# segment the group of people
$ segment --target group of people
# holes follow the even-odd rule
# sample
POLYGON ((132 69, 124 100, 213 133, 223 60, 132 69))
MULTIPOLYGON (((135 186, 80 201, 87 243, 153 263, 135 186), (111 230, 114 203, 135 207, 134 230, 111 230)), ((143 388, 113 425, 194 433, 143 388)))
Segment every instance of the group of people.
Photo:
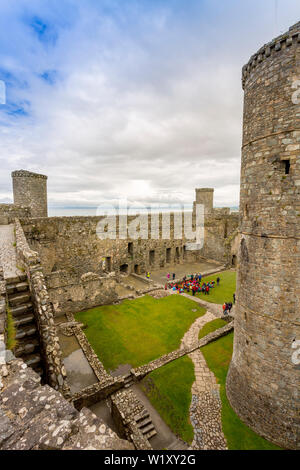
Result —
MULTIPOLYGON (((175 273, 173 273, 173 282, 168 282, 167 282, 165 286, 165 290, 171 289, 181 294, 184 293, 192 293, 193 297, 198 293, 204 293, 205 295, 209 295, 211 289, 215 288, 215 286, 220 284, 220 278, 218 277, 216 282, 212 280, 208 282, 202 282, 202 275, 200 274, 193 275, 188 276, 189 278, 186 275, 181 282, 175 282, 175 273)), ((168 272, 167 277, 168 281, 170 280, 170 275, 168 272)))
MULTIPOLYGON (((205 295, 210 295, 210 290, 220 285, 221 280, 220 277, 217 277, 216 281, 212 280, 208 282, 202 282, 202 275, 200 274, 192 275, 184 277, 182 281, 178 282, 175 281, 175 273, 173 273, 173 282, 170 282, 170 273, 167 273, 167 279, 168 281, 165 285, 165 290, 170 289, 181 294, 186 293, 190 293, 194 296, 198 293, 202 293, 205 295)), ((236 298, 235 292, 233 295, 233 302, 226 303, 223 304, 223 312, 224 316, 230 315, 231 311, 233 307, 233 303, 235 304, 236 298)))
POLYGON ((223 312, 224 316, 229 315, 230 315, 233 305, 231 301, 230 303, 224 303, 222 309, 223 307, 223 312))

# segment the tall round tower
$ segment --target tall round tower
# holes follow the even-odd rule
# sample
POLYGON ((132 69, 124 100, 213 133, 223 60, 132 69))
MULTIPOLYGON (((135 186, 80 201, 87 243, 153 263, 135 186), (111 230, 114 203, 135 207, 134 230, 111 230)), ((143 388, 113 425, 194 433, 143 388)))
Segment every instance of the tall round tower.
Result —
POLYGON ((14 203, 17 205, 30 207, 32 217, 48 217, 47 198, 47 176, 22 170, 12 172, 13 187, 14 203))
POLYGON ((227 395, 232 406, 243 421, 259 434, 282 447, 294 449, 300 449, 300 247, 300 22, 286 33, 260 49, 243 69, 244 111, 240 207, 241 218, 240 223, 241 240, 239 250, 237 290, 237 310, 235 320, 234 352, 227 379, 227 395))

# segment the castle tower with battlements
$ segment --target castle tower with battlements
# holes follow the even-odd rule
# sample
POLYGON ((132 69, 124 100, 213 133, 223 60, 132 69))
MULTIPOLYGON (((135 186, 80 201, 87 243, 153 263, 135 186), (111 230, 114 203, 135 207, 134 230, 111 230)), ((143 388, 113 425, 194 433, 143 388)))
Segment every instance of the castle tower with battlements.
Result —
POLYGON ((300 449, 300 443, 300 139, 300 94, 297 90, 300 84, 300 22, 286 33, 260 49, 243 69, 244 113, 240 205, 240 237, 234 352, 227 380, 227 393, 230 403, 243 421, 259 434, 285 448, 300 449))
POLYGON ((32 217, 48 217, 47 198, 47 176, 23 170, 13 171, 12 174, 13 188, 14 204, 21 206, 25 206, 30 208, 32 217))

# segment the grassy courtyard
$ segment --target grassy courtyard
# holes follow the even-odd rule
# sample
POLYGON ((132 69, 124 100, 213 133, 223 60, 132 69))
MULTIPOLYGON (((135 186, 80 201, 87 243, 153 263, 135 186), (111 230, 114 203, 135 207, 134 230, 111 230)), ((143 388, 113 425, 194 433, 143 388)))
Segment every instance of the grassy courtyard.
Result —
MULTIPOLYGON (((217 282, 217 278, 220 277, 220 285, 210 290, 210 294, 206 295, 203 293, 197 293, 196 296, 208 302, 219 304, 223 304, 225 302, 233 302, 233 295, 236 291, 236 271, 225 271, 220 273, 219 273, 203 278, 201 282, 206 282, 213 281, 217 282)), ((192 295, 192 293, 189 294, 192 295)))
MULTIPOLYGON (((279 448, 256 434, 240 420, 230 405, 226 395, 226 391, 225 384, 233 349, 233 333, 231 333, 203 347, 202 346, 201 351, 204 356, 208 366, 215 375, 220 386, 220 393, 222 404, 222 421, 223 431, 227 441, 228 448, 231 450, 279 450, 279 448)), ((209 323, 203 328, 208 327, 209 323)))
POLYGON ((168 353, 178 348, 182 338, 193 322, 199 317, 205 314, 205 310, 192 300, 179 296, 170 296, 160 299, 155 299, 150 296, 145 296, 135 300, 125 301, 118 305, 103 306, 79 313, 75 315, 76 320, 88 326, 84 331, 91 345, 106 369, 113 371, 121 364, 129 364, 133 367, 137 367, 168 353))
POLYGON ((183 357, 153 372, 141 382, 142 388, 155 408, 173 432, 186 442, 191 443, 194 435, 193 428, 189 419, 189 410, 192 396, 191 391, 192 384, 195 380, 194 371, 194 366, 192 360, 188 357, 183 357))
POLYGON ((203 338, 209 334, 220 328, 225 327, 223 326, 227 325, 227 322, 221 319, 217 319, 210 322, 206 323, 199 333, 199 339, 203 338))
MULTIPOLYGON (((193 437, 193 430, 189 418, 189 411, 191 400, 191 387, 195 379, 192 361, 188 357, 184 357, 155 371, 143 380, 142 387, 151 402, 174 433, 180 436, 185 441, 191 444, 193 437)), ((240 420, 230 405, 226 395, 225 384, 233 349, 233 332, 200 349, 203 354, 209 367, 215 375, 220 385, 220 394, 222 402, 222 426, 229 450, 279 450, 279 448, 256 434, 240 420)), ((199 339, 224 326, 226 322, 220 318, 206 324, 199 333, 199 339)))

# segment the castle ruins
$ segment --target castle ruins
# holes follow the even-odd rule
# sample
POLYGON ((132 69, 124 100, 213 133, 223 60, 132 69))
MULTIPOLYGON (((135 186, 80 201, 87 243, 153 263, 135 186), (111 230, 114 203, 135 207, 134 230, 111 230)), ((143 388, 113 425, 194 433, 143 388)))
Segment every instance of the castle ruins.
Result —
MULTIPOLYGON (((48 217, 47 198, 47 176, 21 170, 12 172, 14 204, 0 204, 0 341, 2 354, 6 340, 7 313, 12 313, 17 327, 18 346, 15 352, 17 359, 8 352, 0 368, 0 449, 151 449, 149 439, 156 433, 145 408, 126 385, 158 367, 191 352, 233 329, 233 322, 189 348, 184 347, 123 376, 114 377, 107 372, 92 349, 79 324, 74 319, 74 313, 97 306, 119 302, 131 295, 124 296, 124 283, 129 276, 134 276, 145 287, 138 291, 140 295, 163 288, 145 280, 146 272, 207 260, 224 267, 238 267, 237 304, 234 321, 234 352, 227 380, 227 394, 231 405, 242 421, 260 435, 283 448, 300 449, 300 374, 299 363, 293 362, 292 357, 300 338, 300 234, 299 230, 300 200, 300 120, 299 105, 292 100, 293 84, 300 76, 300 22, 286 33, 261 48, 243 69, 243 86, 245 93, 240 212, 232 214, 229 208, 216 209, 213 205, 214 190, 210 188, 197 189, 193 213, 193 222, 197 204, 204 205, 204 244, 197 250, 188 250, 191 240, 184 237, 177 238, 174 230, 175 214, 169 214, 171 223, 170 240, 162 237, 162 214, 158 218, 158 238, 99 238, 99 225, 106 217, 48 217), (89 363, 95 378, 94 383, 77 392, 70 388, 57 331, 76 338, 89 363), (119 428, 119 436, 85 408, 110 398, 111 413, 119 428), (140 422, 147 422, 147 434, 141 431, 140 422), (67 319, 58 325, 58 319, 63 316, 67 319), (43 387, 37 374, 42 375, 43 387)), ((131 222, 138 216, 130 216, 131 222)))

